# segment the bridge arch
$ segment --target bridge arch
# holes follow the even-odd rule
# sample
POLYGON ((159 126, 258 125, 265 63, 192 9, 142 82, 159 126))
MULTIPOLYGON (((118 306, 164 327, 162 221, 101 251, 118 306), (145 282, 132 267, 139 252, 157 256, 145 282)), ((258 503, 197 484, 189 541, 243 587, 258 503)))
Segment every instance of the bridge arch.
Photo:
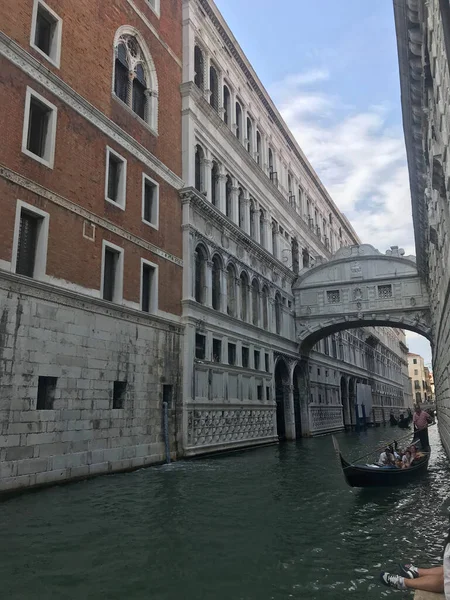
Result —
POLYGON ((322 338, 346 329, 372 326, 377 327, 381 326, 407 329, 423 335, 432 343, 433 339, 429 298, 426 286, 418 274, 415 257, 411 256, 404 257, 404 251, 396 247, 392 247, 384 255, 370 245, 343 247, 336 252, 330 260, 319 264, 312 268, 303 269, 293 287, 296 309, 296 333, 302 354, 307 355, 314 345, 322 338))

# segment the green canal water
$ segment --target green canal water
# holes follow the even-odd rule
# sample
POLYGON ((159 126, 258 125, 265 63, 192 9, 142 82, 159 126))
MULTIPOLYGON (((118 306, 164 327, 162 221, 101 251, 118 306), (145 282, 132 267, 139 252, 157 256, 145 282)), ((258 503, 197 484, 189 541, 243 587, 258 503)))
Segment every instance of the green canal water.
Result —
MULTIPOLYGON (((368 491, 347 488, 339 469, 329 436, 248 452, 142 470, 132 473, 103 477, 15 497, 0 503, 0 567, 1 597, 7 600, 99 599, 116 600, 277 600, 295 598, 308 600, 377 599, 397 593, 381 586, 377 578, 382 567, 392 568, 400 559, 426 565, 439 563, 443 539, 449 526, 446 505, 450 489, 448 466, 434 426, 430 432, 434 455, 427 477, 403 489, 368 491)), ((358 434, 338 434, 345 455, 355 458, 399 431, 386 427, 358 434)))

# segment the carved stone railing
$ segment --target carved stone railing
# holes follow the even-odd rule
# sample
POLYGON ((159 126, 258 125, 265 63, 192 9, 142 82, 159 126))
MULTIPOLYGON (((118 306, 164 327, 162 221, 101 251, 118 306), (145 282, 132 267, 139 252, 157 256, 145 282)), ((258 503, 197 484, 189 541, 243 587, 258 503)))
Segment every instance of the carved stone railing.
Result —
POLYGON ((326 432, 344 428, 343 415, 343 411, 342 406, 336 405, 331 405, 327 406, 309 406, 309 412, 311 428, 311 433, 314 434, 320 431, 326 432))

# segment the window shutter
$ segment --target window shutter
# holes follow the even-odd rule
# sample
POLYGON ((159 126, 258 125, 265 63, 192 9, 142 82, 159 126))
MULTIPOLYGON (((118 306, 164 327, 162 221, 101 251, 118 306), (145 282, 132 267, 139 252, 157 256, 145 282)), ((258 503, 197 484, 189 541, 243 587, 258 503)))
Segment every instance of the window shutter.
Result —
POLYGON ((30 277, 33 277, 34 273, 36 251, 38 224, 38 219, 23 211, 20 218, 20 225, 16 269, 16 273, 30 277))

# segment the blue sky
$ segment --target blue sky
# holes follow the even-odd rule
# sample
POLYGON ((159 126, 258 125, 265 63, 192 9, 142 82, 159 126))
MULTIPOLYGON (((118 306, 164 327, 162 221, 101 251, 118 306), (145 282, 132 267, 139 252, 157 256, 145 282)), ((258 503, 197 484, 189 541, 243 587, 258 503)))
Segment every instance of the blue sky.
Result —
MULTIPOLYGON (((340 208, 351 221, 363 242, 372 244, 383 252, 392 245, 403 247, 407 254, 415 254, 405 153, 402 130, 397 55, 392 0, 347 0, 340 2, 333 0, 278 0, 215 0, 236 38, 312 164, 340 208)), ((408 344, 411 350, 424 356, 426 363, 431 361, 430 344, 422 337, 408 333, 408 344)))

